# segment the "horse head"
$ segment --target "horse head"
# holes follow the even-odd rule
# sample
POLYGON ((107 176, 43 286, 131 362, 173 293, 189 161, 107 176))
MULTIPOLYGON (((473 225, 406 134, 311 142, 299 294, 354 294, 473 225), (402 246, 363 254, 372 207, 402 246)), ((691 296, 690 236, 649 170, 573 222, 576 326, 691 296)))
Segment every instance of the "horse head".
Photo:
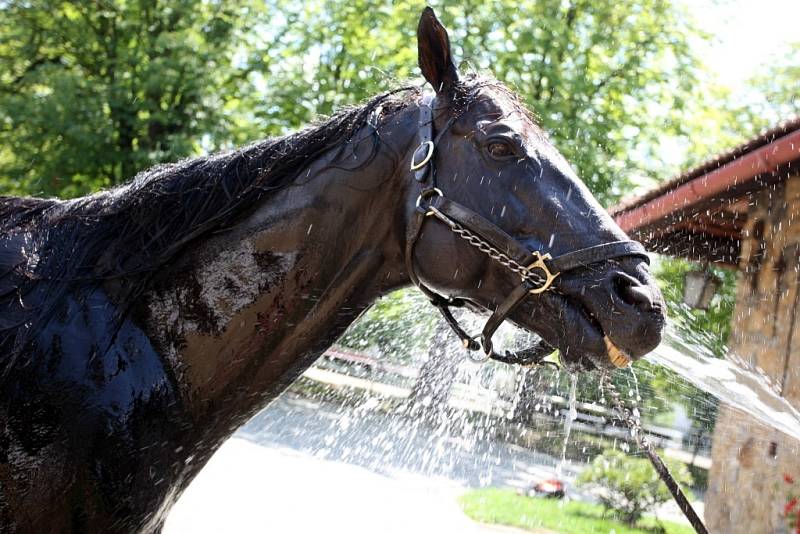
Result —
MULTIPOLYGON (((493 329, 506 318, 543 338, 548 353, 557 347, 563 363, 571 367, 621 367, 658 346, 665 322, 663 298, 649 270, 647 257, 639 244, 631 241, 604 210, 513 93, 497 81, 473 76, 462 80, 453 61, 448 35, 429 7, 423 13, 418 26, 419 67, 435 92, 420 103, 418 149, 407 157, 414 183, 406 199, 408 228, 406 262, 410 277, 445 313, 450 305, 464 305, 494 313, 480 343, 489 354, 493 329)), ((466 347, 479 348, 477 341, 461 335, 466 347)))

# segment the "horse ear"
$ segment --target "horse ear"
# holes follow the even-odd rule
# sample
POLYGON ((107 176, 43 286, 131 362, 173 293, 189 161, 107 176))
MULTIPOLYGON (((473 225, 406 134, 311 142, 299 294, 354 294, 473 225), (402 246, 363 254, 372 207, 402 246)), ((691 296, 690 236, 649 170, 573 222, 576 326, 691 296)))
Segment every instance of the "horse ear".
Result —
POLYGON ((441 93, 458 80, 458 72, 453 62, 449 39, 447 32, 437 18, 432 8, 426 7, 423 11, 419 21, 417 32, 418 42, 418 63, 424 77, 430 83, 437 93, 441 93))

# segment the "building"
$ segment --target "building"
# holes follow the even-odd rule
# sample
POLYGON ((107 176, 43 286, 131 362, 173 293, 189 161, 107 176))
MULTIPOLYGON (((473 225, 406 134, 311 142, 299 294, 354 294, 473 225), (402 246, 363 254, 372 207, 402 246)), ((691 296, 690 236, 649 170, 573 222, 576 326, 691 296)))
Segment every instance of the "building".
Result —
MULTIPOLYGON (((634 238, 642 241, 649 250, 701 262, 713 262, 739 270, 730 352, 764 371, 787 400, 800 410, 800 118, 783 124, 634 199, 626 201, 611 210, 618 224, 634 238)), ((712 464, 705 504, 705 519, 711 532, 736 533, 786 532, 782 515, 788 489, 782 478, 784 473, 800 478, 800 443, 723 404, 720 408, 712 448, 712 464)))

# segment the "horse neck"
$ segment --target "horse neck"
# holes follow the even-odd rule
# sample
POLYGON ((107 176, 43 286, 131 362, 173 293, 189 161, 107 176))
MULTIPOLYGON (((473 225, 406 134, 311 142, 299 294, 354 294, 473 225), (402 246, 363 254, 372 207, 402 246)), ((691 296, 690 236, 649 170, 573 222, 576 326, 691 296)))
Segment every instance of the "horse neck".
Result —
POLYGON ((203 432, 202 442, 216 446, 304 371, 376 297, 408 282, 402 268, 403 212, 409 177, 396 170, 397 159, 390 156, 391 149, 381 148, 373 159, 368 157, 370 142, 358 143, 352 155, 333 165, 330 155, 312 163, 296 183, 275 193, 249 217, 226 232, 203 240, 165 273, 146 299, 146 330, 162 354, 192 419, 203 432), (342 169, 365 161, 369 162, 356 170, 342 169))

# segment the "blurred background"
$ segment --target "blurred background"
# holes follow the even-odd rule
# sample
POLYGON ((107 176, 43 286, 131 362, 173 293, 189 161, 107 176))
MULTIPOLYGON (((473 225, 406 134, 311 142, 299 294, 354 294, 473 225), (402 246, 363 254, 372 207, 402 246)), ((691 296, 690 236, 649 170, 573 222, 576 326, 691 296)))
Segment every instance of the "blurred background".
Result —
MULTIPOLYGON (((569 377, 558 373, 468 363, 415 291, 400 291, 380 300, 293 388, 236 434, 189 490, 168 523, 168 532, 275 531, 448 531, 479 528, 464 516, 551 532, 680 530, 681 516, 653 492, 640 498, 654 504, 633 517, 611 513, 611 527, 566 523, 564 506, 512 501, 543 480, 562 480, 580 517, 603 517, 604 493, 590 492, 596 458, 633 474, 637 466, 621 464, 636 451, 623 429, 613 424, 596 376, 581 376, 576 388, 580 414, 565 445, 563 425, 568 413, 569 377), (551 522, 501 520, 480 507, 485 503, 531 517, 553 517, 551 522)), ((122 183, 150 165, 198 155, 293 131, 321 116, 401 84, 423 84, 416 65, 416 25, 423 1, 102 0, 79 2, 0 0, 0 194, 75 197, 122 183)), ((791 0, 620 0, 612 3, 581 0, 433 2, 451 38, 462 71, 489 71, 519 94, 601 203, 608 207, 646 191, 800 113, 800 40, 797 36, 800 4, 791 0)), ((642 361, 633 372, 617 372, 613 382, 637 405, 647 430, 703 504, 710 464, 718 399, 664 368, 642 361)), ((711 358, 726 355, 736 299, 736 269, 707 265, 720 284, 705 310, 684 303, 685 275, 697 267, 684 259, 662 256, 653 265, 668 301, 673 330, 711 358)), ((648 473, 634 483, 644 488, 648 473)))

